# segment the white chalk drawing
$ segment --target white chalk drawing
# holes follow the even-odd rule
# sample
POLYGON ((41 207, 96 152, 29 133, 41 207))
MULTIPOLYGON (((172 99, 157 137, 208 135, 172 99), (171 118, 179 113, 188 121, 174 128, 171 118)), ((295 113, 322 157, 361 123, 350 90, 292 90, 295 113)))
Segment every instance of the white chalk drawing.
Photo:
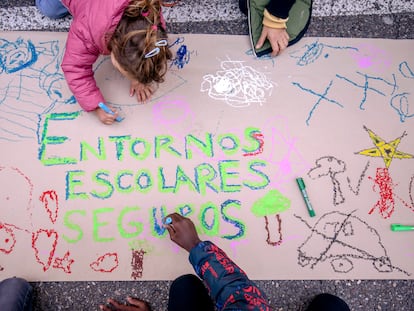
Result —
POLYGON ((210 97, 216 100, 220 100, 224 101, 229 105, 233 107, 247 107, 254 103, 262 105, 271 94, 275 84, 270 80, 266 76, 264 73, 258 71, 250 66, 245 66, 242 61, 236 61, 228 60, 221 63, 221 69, 214 74, 208 74, 203 77, 203 81, 201 84, 201 92, 207 92, 210 97))

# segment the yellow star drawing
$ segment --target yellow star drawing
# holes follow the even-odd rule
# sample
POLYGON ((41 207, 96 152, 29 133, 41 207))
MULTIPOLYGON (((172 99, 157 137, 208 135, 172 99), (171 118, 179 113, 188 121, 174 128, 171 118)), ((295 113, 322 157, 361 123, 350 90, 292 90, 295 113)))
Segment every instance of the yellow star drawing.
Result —
POLYGON ((397 148, 401 140, 406 134, 405 132, 399 137, 389 142, 386 142, 372 131, 364 126, 364 128, 368 133, 375 146, 377 147, 363 150, 356 153, 359 154, 364 155, 372 157, 382 157, 387 168, 389 167, 393 158, 403 159, 414 158, 414 155, 402 152, 397 150, 397 148))

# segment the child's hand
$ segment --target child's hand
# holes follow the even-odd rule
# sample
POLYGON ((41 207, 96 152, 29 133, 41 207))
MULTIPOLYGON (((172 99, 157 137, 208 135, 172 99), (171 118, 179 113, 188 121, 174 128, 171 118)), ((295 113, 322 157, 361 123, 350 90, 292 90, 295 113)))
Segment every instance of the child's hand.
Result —
POLYGON ((133 96, 135 93, 137 97, 137 101, 140 102, 144 103, 148 100, 149 100, 152 95, 154 91, 154 90, 151 85, 146 85, 141 83, 137 81, 131 81, 130 86, 130 96, 133 96))
POLYGON ((168 214, 167 218, 170 217, 172 221, 170 224, 165 224, 170 236, 171 240, 181 247, 190 252, 193 247, 197 245, 201 241, 198 235, 194 224, 189 218, 181 216, 178 213, 168 214))
POLYGON ((282 28, 280 29, 276 28, 272 28, 265 26, 263 26, 262 32, 260 37, 256 45, 256 49, 257 49, 261 48, 267 38, 271 44, 272 50, 271 56, 273 57, 281 53, 288 45, 289 40, 289 36, 286 30, 287 29, 282 28))
POLYGON ((111 107, 112 106, 107 105, 114 113, 115 114, 111 114, 107 113, 99 107, 95 110, 98 117, 101 122, 107 125, 112 125, 115 121, 115 120, 118 116, 118 111, 111 107))
POLYGON ((108 301, 106 305, 101 305, 99 306, 101 310, 106 311, 150 311, 151 309, 148 303, 147 302, 142 300, 129 297, 127 297, 127 299, 128 305, 123 304, 113 299, 108 299, 108 301))

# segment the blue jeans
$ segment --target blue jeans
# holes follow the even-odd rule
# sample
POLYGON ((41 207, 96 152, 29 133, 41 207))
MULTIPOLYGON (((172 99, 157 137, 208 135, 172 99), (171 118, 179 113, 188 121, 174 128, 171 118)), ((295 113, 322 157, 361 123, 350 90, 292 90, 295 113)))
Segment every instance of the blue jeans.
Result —
POLYGON ((69 14, 69 12, 66 7, 62 4, 60 0, 36 0, 35 2, 37 7, 42 14, 48 17, 53 19, 57 19, 62 18, 69 14))
POLYGON ((0 309, 6 311, 32 311, 32 288, 26 280, 19 278, 14 277, 6 279, 0 282, 0 309))

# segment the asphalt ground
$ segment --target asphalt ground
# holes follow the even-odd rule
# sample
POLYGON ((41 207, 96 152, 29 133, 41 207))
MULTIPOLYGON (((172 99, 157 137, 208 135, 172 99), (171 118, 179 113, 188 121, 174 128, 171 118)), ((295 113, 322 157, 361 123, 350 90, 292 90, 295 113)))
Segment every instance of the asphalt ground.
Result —
MULTIPOLYGON (((360 1, 344 0, 315 0, 311 23, 306 36, 315 37, 334 37, 414 39, 414 0, 364 0, 360 1)), ((257 281, 258 285, 264 290, 276 310, 304 310, 312 298, 318 293, 327 292, 340 296, 347 302, 352 310, 387 310, 410 311, 414 310, 414 281, 405 280, 280 280, 274 281, 257 281)), ((154 311, 166 309, 170 281, 123 281, 121 282, 37 282, 31 283, 34 288, 34 310, 99 310, 98 305, 110 297, 122 300, 128 295, 138 297, 150 302, 154 311)), ((182 0, 177 7, 165 10, 165 15, 170 33, 248 34, 247 19, 238 11, 237 0, 186 1, 182 0)), ((0 31, 67 31, 70 24, 70 17, 55 22, 43 17, 36 11, 33 0, 0 0, 0 31)))

